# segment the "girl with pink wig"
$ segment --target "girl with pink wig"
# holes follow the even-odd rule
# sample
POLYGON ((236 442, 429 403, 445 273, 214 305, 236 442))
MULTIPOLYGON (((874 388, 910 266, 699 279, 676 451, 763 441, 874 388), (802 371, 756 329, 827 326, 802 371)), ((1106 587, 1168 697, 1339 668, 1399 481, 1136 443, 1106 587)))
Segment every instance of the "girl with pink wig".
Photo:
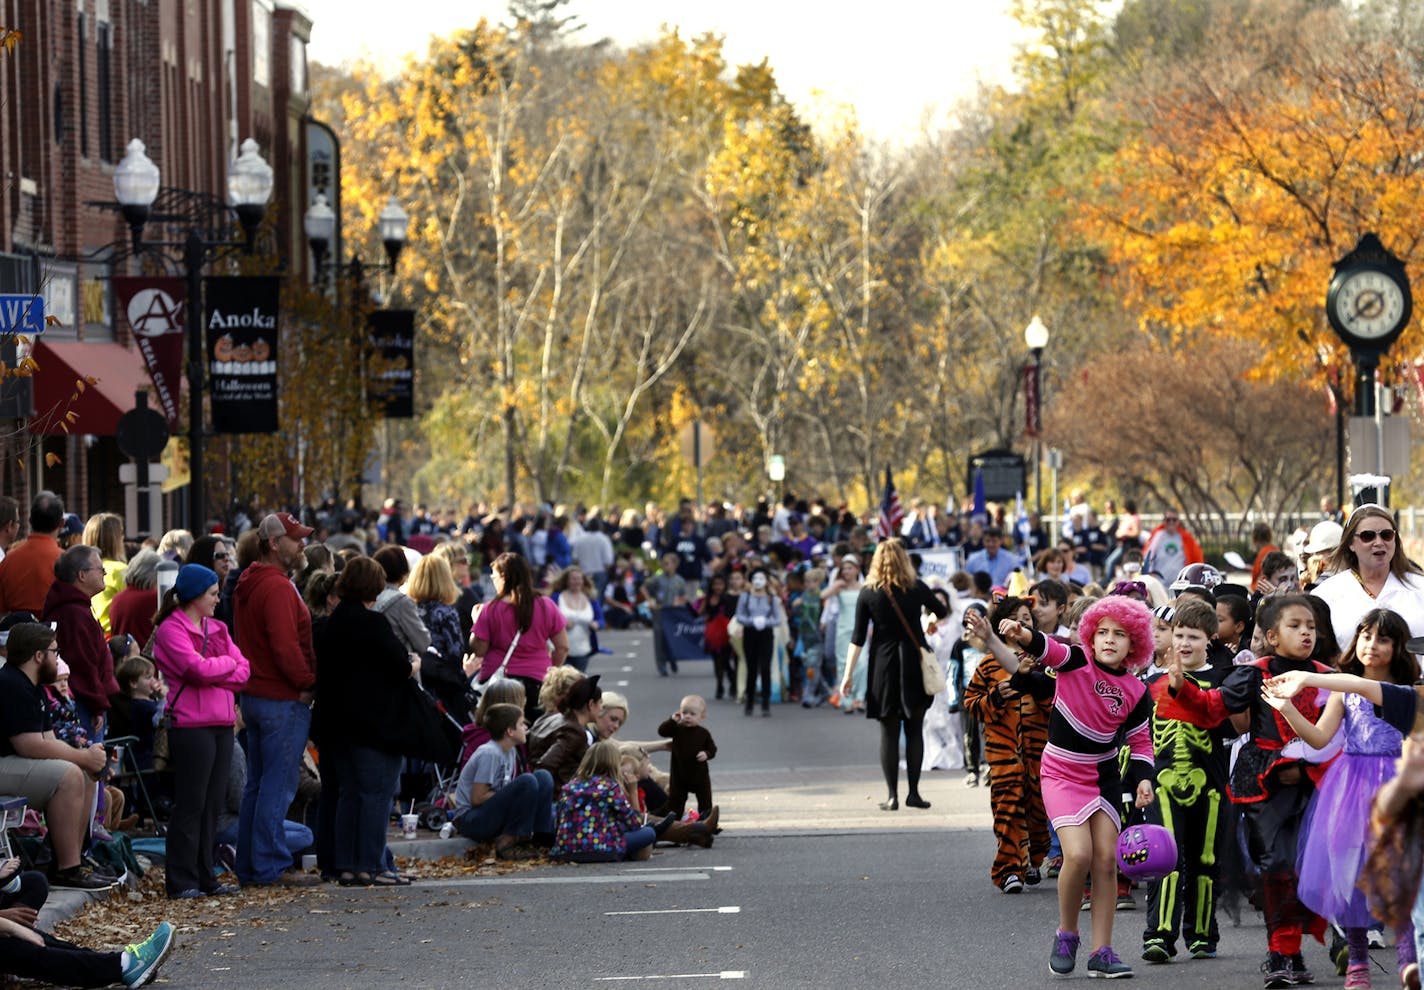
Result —
POLYGON ((1019 654, 1056 672, 1056 698, 1041 766, 1042 792, 1047 813, 1058 834, 1065 857, 1058 882, 1060 918, 1049 969, 1059 976, 1074 970, 1079 942, 1080 893, 1090 872, 1092 876, 1092 935, 1094 950, 1087 964, 1089 976, 1113 978, 1131 976, 1131 970, 1110 947, 1116 903, 1116 846, 1121 823, 1118 807, 1125 783, 1134 793, 1137 808, 1152 803, 1154 792, 1154 767, 1150 728, 1152 701, 1145 684, 1130 671, 1145 667, 1155 652, 1150 613, 1144 604, 1124 596, 1108 596, 1085 611, 1079 629, 1082 645, 1067 646, 1013 620, 1002 622, 995 637, 980 618, 993 655, 1011 672, 1025 665, 1019 654), (1131 751, 1125 782, 1119 772, 1119 750, 1124 744, 1131 751))

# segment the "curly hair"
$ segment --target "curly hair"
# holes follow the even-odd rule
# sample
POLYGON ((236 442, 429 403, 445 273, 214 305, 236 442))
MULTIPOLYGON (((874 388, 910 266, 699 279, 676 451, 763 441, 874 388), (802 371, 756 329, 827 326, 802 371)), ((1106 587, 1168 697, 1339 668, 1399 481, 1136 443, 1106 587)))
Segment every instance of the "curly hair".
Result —
POLYGON ((1084 649, 1091 657, 1093 638, 1102 619, 1111 619, 1129 633, 1130 649, 1125 665, 1130 671, 1145 668, 1153 659, 1155 647, 1152 631, 1152 614, 1145 604, 1124 596, 1107 596, 1096 602, 1084 612, 1079 628, 1079 634, 1084 649))

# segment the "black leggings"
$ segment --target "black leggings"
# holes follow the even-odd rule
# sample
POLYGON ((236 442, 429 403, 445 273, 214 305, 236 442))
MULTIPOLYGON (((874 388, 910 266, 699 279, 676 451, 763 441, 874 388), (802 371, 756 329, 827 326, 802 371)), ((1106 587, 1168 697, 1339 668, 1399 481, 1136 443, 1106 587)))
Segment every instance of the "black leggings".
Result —
POLYGON ((773 629, 758 630, 751 628, 745 631, 743 640, 746 669, 745 700, 745 711, 752 712, 756 700, 758 677, 760 677, 760 701, 764 711, 769 710, 771 690, 771 668, 775 646, 773 629))
POLYGON ((881 729, 880 754, 881 765, 887 788, 888 796, 893 799, 898 796, 898 767, 900 752, 899 740, 902 724, 905 737, 905 758, 907 770, 908 796, 917 797, 924 751, 923 728, 923 714, 913 718, 903 718, 897 713, 879 720, 881 729))
POLYGON ((101 987, 120 982, 122 978, 121 952, 100 952, 84 949, 45 933, 41 933, 46 945, 42 947, 16 937, 0 937, 0 971, 15 977, 38 980, 48 984, 78 987, 101 987))

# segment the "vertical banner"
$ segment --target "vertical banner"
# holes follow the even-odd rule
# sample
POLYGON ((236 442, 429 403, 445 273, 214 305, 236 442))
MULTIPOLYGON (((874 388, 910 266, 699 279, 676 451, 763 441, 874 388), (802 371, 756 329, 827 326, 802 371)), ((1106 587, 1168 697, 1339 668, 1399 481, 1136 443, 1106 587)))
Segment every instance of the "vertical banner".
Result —
POLYGON ((274 276, 206 277, 204 322, 210 377, 209 385, 214 433, 220 434, 271 433, 278 431, 277 378, 277 357, 280 277, 274 276))
POLYGON ((1024 433, 1026 437, 1037 438, 1040 434, 1039 367, 1035 364, 1025 364, 1023 368, 1024 390, 1026 408, 1024 433))
POLYGON ((138 348, 154 383, 159 405, 171 431, 179 430, 179 409, 186 314, 186 282, 180 278, 114 277, 112 281, 119 310, 126 314, 138 348))
POLYGON ((413 418, 414 332, 414 310, 377 310, 370 313, 369 328, 372 361, 367 373, 372 384, 368 398, 373 408, 382 410, 385 418, 413 418))

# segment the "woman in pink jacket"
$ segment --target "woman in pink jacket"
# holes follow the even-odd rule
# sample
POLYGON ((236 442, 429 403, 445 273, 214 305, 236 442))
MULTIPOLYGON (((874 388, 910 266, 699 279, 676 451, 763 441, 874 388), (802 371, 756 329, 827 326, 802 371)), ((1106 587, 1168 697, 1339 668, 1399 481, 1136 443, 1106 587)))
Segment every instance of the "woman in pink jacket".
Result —
POLYGON ((199 564, 188 564, 180 569, 175 586, 166 593, 156 620, 154 656, 169 685, 165 715, 172 717, 167 736, 174 777, 174 802, 166 843, 166 887, 168 897, 183 899, 236 892, 237 887, 217 882, 213 872, 213 852, 218 814, 224 806, 233 751, 235 696, 249 679, 249 662, 230 639, 225 624, 212 618, 220 597, 216 572, 199 564))

